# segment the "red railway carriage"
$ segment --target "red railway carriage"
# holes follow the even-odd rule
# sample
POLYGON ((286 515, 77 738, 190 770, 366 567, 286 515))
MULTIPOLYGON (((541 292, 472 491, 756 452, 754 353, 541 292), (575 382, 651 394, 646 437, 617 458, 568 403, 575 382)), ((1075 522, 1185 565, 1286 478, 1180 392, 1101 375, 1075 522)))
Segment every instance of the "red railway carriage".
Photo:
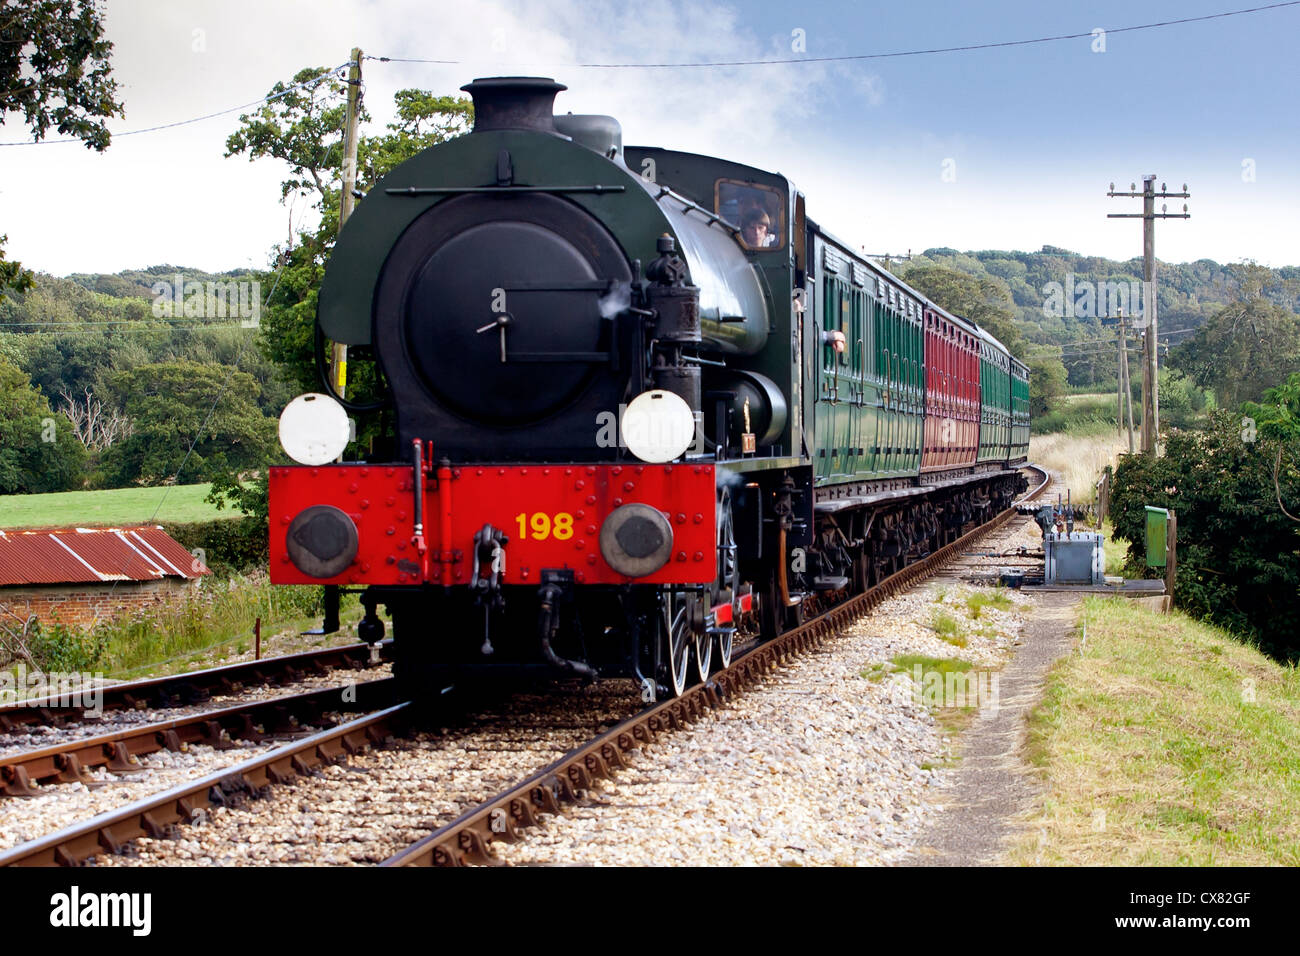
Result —
POLYGON ((925 315, 926 406, 921 472, 944 470, 974 464, 978 445, 980 409, 979 367, 976 346, 978 332, 974 326, 954 316, 927 308, 925 315))

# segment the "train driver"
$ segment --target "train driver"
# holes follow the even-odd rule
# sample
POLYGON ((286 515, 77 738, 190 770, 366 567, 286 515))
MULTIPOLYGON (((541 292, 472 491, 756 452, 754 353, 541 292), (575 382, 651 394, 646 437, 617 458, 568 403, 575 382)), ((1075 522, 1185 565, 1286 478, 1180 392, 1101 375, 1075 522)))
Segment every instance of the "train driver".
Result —
POLYGON ((775 243, 776 237, 770 232, 771 221, 767 213, 760 209, 755 209, 747 214, 741 226, 741 238, 745 245, 751 249, 769 247, 775 243))

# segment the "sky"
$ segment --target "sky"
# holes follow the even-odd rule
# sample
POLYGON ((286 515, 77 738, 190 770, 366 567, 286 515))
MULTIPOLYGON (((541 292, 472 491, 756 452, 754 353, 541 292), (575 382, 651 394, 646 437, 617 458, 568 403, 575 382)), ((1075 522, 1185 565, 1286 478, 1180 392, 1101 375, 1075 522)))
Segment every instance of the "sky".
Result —
MULTIPOLYGON (((549 0, 332 0, 107 0, 106 27, 126 115, 109 123, 118 134, 255 102, 305 66, 340 66, 357 45, 368 55, 456 61, 448 64, 363 62, 364 96, 375 133, 391 118, 393 92, 411 86, 449 94, 476 76, 549 75, 567 85, 556 110, 613 114, 623 125, 625 142, 710 154, 786 174, 806 194, 809 217, 872 255, 930 248, 1038 250, 1045 244, 1124 260, 1141 255, 1141 220, 1107 220, 1106 213, 1140 211, 1140 200, 1106 198, 1109 183, 1121 189, 1153 172, 1174 191, 1189 184, 1191 219, 1156 223, 1156 253, 1164 261, 1251 259, 1272 266, 1300 264, 1296 224, 1300 219, 1299 6, 1148 30, 1116 32, 1117 28, 1241 9, 1268 0, 1140 0, 1091 2, 878 3, 549 0), (1081 34, 1079 39, 960 52, 829 62, 820 59, 1081 34), (688 63, 772 59, 799 62, 753 66, 600 69, 580 63, 688 63)), ((313 220, 307 201, 280 203, 281 163, 224 156, 226 139, 238 126, 237 112, 161 131, 116 137, 102 156, 74 143, 0 147, 0 227, 9 257, 47 273, 112 272, 166 263, 212 271, 265 266, 273 246, 313 220)), ((0 125, 0 143, 30 140, 19 116, 0 125)))

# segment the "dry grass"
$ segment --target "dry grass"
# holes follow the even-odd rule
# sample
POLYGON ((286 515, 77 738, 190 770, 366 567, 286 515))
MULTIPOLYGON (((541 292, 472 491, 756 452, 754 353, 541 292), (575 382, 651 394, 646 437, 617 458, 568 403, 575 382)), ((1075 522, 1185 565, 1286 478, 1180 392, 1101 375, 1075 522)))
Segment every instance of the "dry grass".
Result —
POLYGON ((1120 453, 1127 452, 1127 437, 1121 439, 1112 430, 1102 434, 1079 434, 1064 432, 1030 436, 1029 461, 1043 465, 1059 475, 1063 483, 1062 494, 1066 488, 1070 489, 1072 500, 1086 503, 1095 501, 1096 493, 1095 486, 1106 466, 1115 464, 1120 453))
POLYGON ((1083 392, 1079 393, 1071 393, 1060 396, 1059 401, 1065 404, 1077 404, 1091 402, 1113 401, 1115 398, 1115 392, 1083 392))
POLYGON ((1050 673, 1044 700, 1029 721, 1029 761, 1041 769, 1047 790, 1008 857, 1012 863, 1086 865, 1300 865, 1300 745, 1300 671, 1277 664, 1221 631, 1177 614, 1158 614, 1121 599, 1093 599, 1085 601, 1086 641, 1050 673))

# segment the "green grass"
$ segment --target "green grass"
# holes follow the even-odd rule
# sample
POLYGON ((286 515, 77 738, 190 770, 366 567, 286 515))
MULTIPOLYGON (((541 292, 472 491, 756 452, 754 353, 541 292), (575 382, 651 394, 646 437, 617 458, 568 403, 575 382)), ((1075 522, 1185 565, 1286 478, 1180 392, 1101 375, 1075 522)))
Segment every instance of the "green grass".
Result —
POLYGON ((970 613, 971 619, 980 619, 984 607, 991 607, 997 610, 1007 611, 1012 609, 1012 602, 1006 594, 996 590, 986 590, 976 592, 968 596, 965 602, 970 613))
POLYGON ((1099 434, 1115 430, 1117 400, 1113 394, 1108 396, 1096 395, 1077 395, 1064 397, 1049 413, 1034 418, 1031 422, 1032 434, 1046 434, 1060 432, 1081 435, 1099 434))
POLYGON ((1077 387, 1073 387, 1060 397, 1060 402, 1067 405, 1072 404, 1091 402, 1095 404, 1109 400, 1114 401, 1116 392, 1112 390, 1104 392, 1097 391, 1094 386, 1076 388, 1085 388, 1085 390, 1072 390, 1077 387))
POLYGON ((1080 865, 1300 865, 1300 687, 1300 671, 1278 664, 1224 632, 1177 613, 1161 614, 1125 599, 1088 598, 1082 607, 1087 621, 1087 643, 1057 664, 1049 675, 1043 701, 1030 718, 1027 756, 1043 775, 1044 797, 1010 856, 1013 862, 1080 865))
POLYGON ((9 529, 56 526, 108 526, 157 522, 191 522, 240 517, 239 513, 228 508, 220 511, 203 500, 212 486, 204 484, 68 492, 33 495, 0 495, 0 528, 9 529))
POLYGON ((898 669, 906 672, 910 675, 914 674, 916 666, 920 665, 922 673, 933 671, 945 676, 949 673, 959 673, 969 671, 973 666, 970 662, 955 658, 936 658, 923 655, 911 654, 905 654, 892 658, 891 663, 898 669))
MULTIPOLYGON (((954 658, 939 658, 915 654, 905 654, 894 657, 891 662, 897 670, 906 673, 915 683, 919 676, 923 682, 929 674, 937 674, 940 681, 948 681, 948 674, 958 674, 970 671, 973 666, 970 662, 954 658)), ((975 711, 974 707, 941 707, 933 709, 936 721, 946 734, 958 734, 968 726, 975 711)), ((932 765, 924 765, 922 769, 932 769, 932 765)), ((939 765, 946 765, 951 761, 945 760, 939 765)), ((918 692, 923 685, 918 683, 918 692)))
POLYGON ((875 663, 869 669, 864 669, 859 673, 862 678, 874 683, 877 683, 894 671, 892 667, 889 663, 875 663))
POLYGON ((957 647, 965 647, 968 643, 962 632, 962 625, 957 619, 945 612, 936 609, 931 620, 931 627, 939 638, 957 647))
POLYGON ((1128 541, 1114 537, 1114 528, 1108 518, 1103 524, 1101 531, 1103 535, 1103 546, 1105 566, 1105 574, 1109 576, 1124 576, 1125 568, 1128 558, 1128 541))
MULTIPOLYGON (((285 652, 270 645, 290 643, 289 650, 307 650, 298 634, 321 624, 321 587, 272 587, 265 571, 223 579, 204 579, 202 583, 164 601, 97 624, 93 629, 62 627, 56 621, 42 622, 27 645, 39 670, 95 671, 113 679, 135 679, 179 672, 211 664, 215 659, 248 654, 253 643, 254 622, 261 617, 264 655, 285 652)), ((339 612, 344 638, 363 613, 356 595, 344 595, 339 612)), ((339 637, 314 640, 317 646, 339 637)))

